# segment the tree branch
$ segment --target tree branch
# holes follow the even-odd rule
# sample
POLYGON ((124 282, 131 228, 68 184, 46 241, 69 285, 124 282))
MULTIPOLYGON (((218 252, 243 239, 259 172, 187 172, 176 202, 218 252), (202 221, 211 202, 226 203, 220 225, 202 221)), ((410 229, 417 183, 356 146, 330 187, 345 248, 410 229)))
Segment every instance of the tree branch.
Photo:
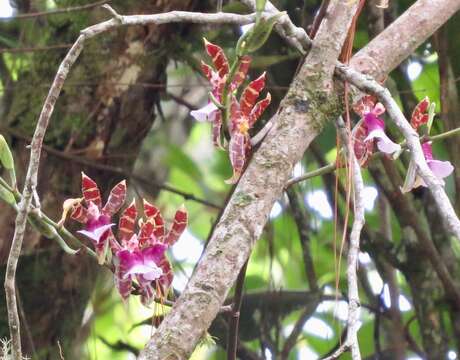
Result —
POLYGON ((162 359, 168 356, 179 358, 187 358, 199 340, 204 329, 208 328, 235 279, 240 269, 246 261, 255 242, 260 236, 273 204, 281 194, 288 176, 294 166, 300 159, 304 151, 329 119, 339 115, 339 103, 333 89, 332 78, 334 67, 352 17, 356 8, 356 4, 348 5, 344 2, 337 2, 330 7, 329 20, 321 26, 311 50, 304 64, 282 103, 282 108, 273 127, 259 147, 241 178, 213 235, 199 264, 181 296, 140 355, 140 359, 162 359))

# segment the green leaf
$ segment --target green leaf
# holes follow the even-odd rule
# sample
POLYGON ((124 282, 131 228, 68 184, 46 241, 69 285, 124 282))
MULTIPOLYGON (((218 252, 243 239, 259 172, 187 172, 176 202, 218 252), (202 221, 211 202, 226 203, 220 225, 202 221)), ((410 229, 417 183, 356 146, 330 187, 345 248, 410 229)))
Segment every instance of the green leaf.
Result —
POLYGON ((4 200, 7 204, 12 205, 16 204, 16 201, 14 196, 13 193, 8 190, 2 186, 0 186, 0 198, 4 200))
POLYGON ((11 170, 14 168, 14 163, 13 156, 7 142, 6 142, 5 138, 1 135, 0 136, 0 160, 2 164, 6 169, 11 170))
POLYGON ((267 19, 260 18, 252 28, 241 36, 237 43, 236 52, 238 56, 253 52, 259 49, 267 40, 274 26, 279 19, 281 17, 287 13, 281 12, 267 19))

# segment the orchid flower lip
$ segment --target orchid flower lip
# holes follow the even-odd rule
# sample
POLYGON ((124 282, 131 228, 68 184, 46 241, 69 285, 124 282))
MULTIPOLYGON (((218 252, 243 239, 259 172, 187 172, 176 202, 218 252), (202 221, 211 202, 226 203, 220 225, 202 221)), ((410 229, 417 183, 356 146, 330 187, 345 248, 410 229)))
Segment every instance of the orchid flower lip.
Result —
POLYGON ((210 121, 211 122, 214 120, 216 112, 217 111, 219 110, 216 105, 212 102, 209 102, 208 104, 201 108, 197 110, 190 111, 190 115, 200 122, 210 121))
POLYGON ((94 229, 95 230, 82 230, 76 231, 79 233, 89 238, 94 241, 98 244, 102 237, 111 227, 115 225, 114 223, 110 223, 112 224, 103 225, 94 229))

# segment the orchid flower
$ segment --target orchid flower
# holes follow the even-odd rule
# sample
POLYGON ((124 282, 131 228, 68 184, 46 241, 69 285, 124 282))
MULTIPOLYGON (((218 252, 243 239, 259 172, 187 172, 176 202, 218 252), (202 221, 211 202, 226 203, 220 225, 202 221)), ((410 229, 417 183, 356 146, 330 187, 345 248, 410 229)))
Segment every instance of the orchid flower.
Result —
MULTIPOLYGON (((229 63, 222 48, 204 39, 205 48, 208 55, 211 57, 214 68, 203 62, 201 64, 202 71, 211 84, 211 93, 215 100, 220 103, 223 101, 222 97, 229 70, 229 63)), ((221 143, 220 136, 222 125, 222 119, 220 109, 210 100, 207 105, 190 113, 197 121, 210 121, 213 125, 213 142, 216 147, 224 148, 221 143)), ((230 85, 229 93, 237 90, 245 78, 252 59, 248 56, 243 56, 240 60, 240 64, 238 69, 234 76, 230 85)))
MULTIPOLYGON (((448 176, 453 172, 454 168, 449 161, 443 161, 437 160, 433 158, 432 147, 431 142, 426 142, 421 145, 422 147, 423 153, 428 166, 433 173, 441 182, 443 186, 445 185, 444 178, 448 176)), ((411 159, 404 184, 401 188, 401 191, 404 193, 408 192, 420 186, 426 187, 427 185, 417 171, 415 162, 411 159)))
POLYGON ((166 250, 176 242, 186 227, 188 215, 183 206, 176 213, 170 230, 166 233, 164 220, 158 208, 144 200, 144 210, 145 220, 141 220, 138 234, 134 233, 137 215, 137 211, 134 202, 125 210, 120 218, 118 235, 121 242, 115 252, 116 269, 115 274, 115 283, 123 299, 127 298, 132 290, 132 283, 136 280, 141 296, 141 301, 145 304, 150 303, 155 293, 160 296, 165 296, 172 282, 173 276, 171 266, 165 254, 166 250))
POLYGON ((265 85, 265 79, 266 73, 264 72, 260 77, 253 80, 244 90, 238 103, 234 97, 232 100, 230 115, 230 131, 231 139, 229 145, 230 158, 233 169, 233 177, 225 181, 231 185, 236 182, 240 176, 246 161, 246 157, 251 148, 249 131, 270 103, 272 98, 269 92, 264 100, 256 101, 265 85))
POLYGON ((64 203, 63 207, 64 209, 62 218, 60 224, 64 222, 67 214, 70 210, 70 218, 84 224, 84 229, 77 232, 90 239, 95 248, 99 264, 105 263, 109 242, 114 240, 111 228, 115 224, 110 222, 112 217, 121 207, 125 201, 126 193, 126 181, 124 180, 114 186, 105 205, 102 208, 102 203, 100 191, 95 181, 90 178, 86 174, 82 173, 82 190, 83 198, 73 199, 67 199, 64 203), (84 200, 86 206, 82 205, 84 200))
POLYGON ((353 130, 354 148, 356 157, 362 166, 366 164, 373 152, 375 143, 379 151, 389 154, 393 154, 401 149, 400 145, 393 142, 385 133, 385 123, 379 116, 385 112, 384 106, 380 103, 375 103, 375 98, 371 96, 366 96, 354 106, 354 110, 362 117, 361 121, 357 124, 353 130))
MULTIPOLYGON (((431 142, 424 142, 421 146, 426 161, 428 166, 433 173, 441 182, 444 186, 445 183, 443 179, 448 176, 453 172, 454 168, 449 161, 442 161, 434 159, 433 155, 431 142)), ((427 124, 430 120, 429 110, 430 106, 430 102, 428 97, 426 97, 420 101, 415 108, 412 114, 410 124, 415 130, 419 131, 420 126, 427 124)), ((417 187, 422 186, 426 187, 426 184, 423 179, 419 176, 415 162, 411 159, 404 184, 401 188, 402 193, 408 192, 417 187)), ((431 128, 429 124, 427 128, 431 128)))

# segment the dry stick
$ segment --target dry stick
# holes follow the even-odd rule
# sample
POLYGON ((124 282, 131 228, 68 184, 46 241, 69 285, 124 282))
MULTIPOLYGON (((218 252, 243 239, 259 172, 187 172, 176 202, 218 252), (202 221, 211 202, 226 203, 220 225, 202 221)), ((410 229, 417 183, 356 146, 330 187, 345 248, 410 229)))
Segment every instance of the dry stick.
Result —
POLYGON ((235 289, 235 293, 231 312, 230 314, 229 329, 227 341, 227 360, 236 360, 239 339, 238 336, 240 313, 242 303, 243 295, 244 282, 246 274, 246 271, 248 264, 249 259, 244 265, 241 270, 236 281, 235 289))
POLYGON ((343 66, 337 66, 337 74, 343 79, 345 79, 362 91, 376 95, 385 107, 390 117, 402 133, 407 142, 407 145, 410 150, 412 159, 416 164, 418 172, 427 185, 431 192, 435 201, 437 207, 448 231, 460 241, 460 222, 440 181, 432 172, 427 165, 420 143, 420 139, 416 131, 410 125, 404 116, 396 102, 392 97, 390 92, 371 77, 362 74, 350 68, 343 66))
POLYGON ((20 332, 20 323, 18 313, 15 286, 15 278, 18 260, 20 255, 30 206, 33 194, 36 188, 41 151, 44 137, 56 102, 69 72, 82 50, 85 41, 102 33, 124 25, 161 24, 175 22, 210 23, 220 24, 227 23, 243 25, 253 22, 256 14, 244 15, 224 13, 210 14, 176 11, 153 15, 143 15, 121 16, 107 5, 104 7, 111 12, 114 18, 110 20, 91 26, 83 30, 61 63, 52 84, 39 117, 31 143, 31 153, 21 201, 18 207, 18 214, 16 218, 14 235, 7 263, 5 279, 5 290, 8 314, 8 320, 12 345, 12 354, 14 359, 22 359, 22 350, 20 332))
POLYGON ((348 156, 351 157, 351 161, 353 168, 351 169, 354 200, 354 218, 350 237, 347 261, 348 304, 347 335, 345 342, 330 356, 325 360, 337 359, 344 352, 350 350, 351 354, 353 360, 360 360, 361 358, 358 341, 357 334, 359 327, 359 314, 360 304, 358 288, 357 270, 358 262, 359 246, 361 231, 365 223, 364 208, 364 198, 363 194, 364 186, 360 167, 354 153, 353 147, 348 139, 347 129, 342 119, 338 120, 338 130, 344 144, 348 144, 348 148, 345 148, 348 156))
MULTIPOLYGON (((288 188, 295 184, 315 177, 334 172, 337 168, 337 164, 334 162, 296 177, 294 177, 288 180, 285 187, 288 188)), ((426 141, 436 141, 451 137, 460 134, 460 128, 456 128, 449 131, 444 132, 437 135, 427 136, 423 136, 419 139, 423 142, 426 141)), ((372 159, 383 156, 384 154, 380 152, 372 154, 372 159)), ((406 141, 399 143, 402 147, 406 146, 406 141)))
POLYGON ((7 263, 7 267, 5 279, 5 290, 7 302, 9 329, 12 341, 12 350, 13 358, 18 359, 22 358, 20 331, 20 326, 18 314, 15 287, 15 277, 18 260, 21 251, 28 214, 33 194, 36 188, 38 171, 42 144, 51 114, 65 79, 72 65, 75 61, 83 48, 84 35, 81 35, 77 40, 64 59, 59 68, 40 115, 31 144, 31 153, 21 201, 19 204, 18 214, 16 218, 14 235, 7 263))

